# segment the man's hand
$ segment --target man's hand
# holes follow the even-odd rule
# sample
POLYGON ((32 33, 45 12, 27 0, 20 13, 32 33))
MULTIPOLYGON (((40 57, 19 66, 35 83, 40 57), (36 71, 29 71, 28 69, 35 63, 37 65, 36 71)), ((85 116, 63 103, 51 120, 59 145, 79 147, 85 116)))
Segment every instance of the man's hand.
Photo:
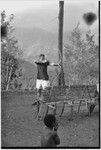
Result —
POLYGON ((51 63, 50 62, 50 66, 59 66, 59 64, 51 63))
POLYGON ((38 61, 36 60, 32 61, 35 63, 38 61))

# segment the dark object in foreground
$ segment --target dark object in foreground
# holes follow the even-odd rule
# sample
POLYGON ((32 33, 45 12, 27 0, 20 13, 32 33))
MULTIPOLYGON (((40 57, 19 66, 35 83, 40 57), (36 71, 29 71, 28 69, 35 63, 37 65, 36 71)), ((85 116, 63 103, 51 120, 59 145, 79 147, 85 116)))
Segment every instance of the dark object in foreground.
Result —
POLYGON ((7 25, 1 25, 1 38, 5 38, 7 35, 7 25))
POLYGON ((87 25, 92 25, 97 18, 96 14, 92 12, 87 12, 89 13, 85 13, 83 16, 83 18, 87 25))

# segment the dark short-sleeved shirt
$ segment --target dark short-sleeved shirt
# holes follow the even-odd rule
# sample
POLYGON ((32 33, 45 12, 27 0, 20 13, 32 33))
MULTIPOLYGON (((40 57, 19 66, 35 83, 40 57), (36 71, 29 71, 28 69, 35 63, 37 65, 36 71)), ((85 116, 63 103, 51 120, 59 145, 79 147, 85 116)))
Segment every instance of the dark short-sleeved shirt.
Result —
POLYGON ((41 137, 41 147, 58 147, 56 146, 60 144, 60 140, 58 135, 56 134, 58 133, 53 132, 55 133, 49 133, 46 135, 41 137))
POLYGON ((45 61, 47 62, 35 62, 37 65, 37 71, 38 69, 37 74, 37 79, 45 80, 49 80, 49 77, 47 72, 47 68, 49 65, 50 64, 49 61, 45 61))

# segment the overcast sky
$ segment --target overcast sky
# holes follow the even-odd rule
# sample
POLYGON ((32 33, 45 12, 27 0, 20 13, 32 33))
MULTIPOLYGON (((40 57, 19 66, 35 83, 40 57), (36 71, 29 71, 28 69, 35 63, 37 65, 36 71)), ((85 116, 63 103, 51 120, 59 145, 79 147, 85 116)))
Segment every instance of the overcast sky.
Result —
POLYGON ((19 1, 14 0, 16 1, 9 0, 11 1, 7 0, 3 0, 1 1, 0 2, 0 8, 1 10, 4 9, 8 12, 6 13, 9 13, 22 12, 30 8, 34 8, 34 10, 40 9, 41 7, 45 7, 47 5, 52 4, 52 2, 44 1, 26 1, 22 0, 22 1, 17 0, 19 1))
MULTIPOLYGON (((38 1, 32 0, 34 1, 28 0, 30 1, 24 0, 16 0, 18 1, 14 0, 16 1, 12 0, 1 0, 0 3, 0 10, 5 9, 7 12, 8 13, 22 12, 30 8, 34 8, 34 10, 37 10, 43 7, 46 7, 48 5, 54 5, 52 4, 56 5, 58 4, 58 0, 54 0, 53 2, 53 0, 49 1, 51 0, 44 1, 46 0, 41 1, 37 0, 38 1)), ((73 4, 76 5, 74 4, 82 5, 82 3, 88 3, 88 8, 90 5, 90 3, 92 3, 96 4, 97 2, 97 0, 87 0, 89 1, 85 0, 65 0, 65 3, 73 4)))
MULTIPOLYGON (((38 1, 32 0, 34 1, 28 0, 14 0, 1 0, 0 3, 0 10, 6 10, 6 13, 9 14, 14 13, 16 17, 14 18, 17 19, 17 24, 20 25, 18 22, 21 22, 22 18, 23 18, 23 25, 27 26, 27 25, 29 21, 33 16, 35 19, 35 21, 30 21, 29 27, 34 26, 36 22, 36 26, 39 27, 44 27, 47 31, 47 27, 49 30, 49 24, 53 18, 58 17, 59 6, 58 1, 59 0, 45 0, 41 1, 37 0, 38 1), (47 19, 45 21, 45 17, 47 18, 47 14, 49 19, 47 19), (43 19, 42 12, 44 16, 44 18, 43 19), (21 18, 21 17, 23 13, 23 17, 21 18), (24 13, 25 15, 25 20, 24 17, 24 13), (48 28, 47 26, 48 23, 48 28), (43 8, 43 12, 42 10, 43 8), (32 13, 32 17, 31 15, 32 13), (52 10, 54 11, 51 11, 52 10)), ((86 27, 86 26, 83 21, 82 17, 83 13, 85 13, 91 11, 97 14, 98 12, 98 1, 96 0, 65 0, 64 11, 64 30, 68 25, 68 29, 70 29, 74 28, 76 24, 80 21, 81 26, 86 27)), ((50 24, 50 28, 54 28, 52 26, 52 24, 57 27, 57 20, 50 24)), ((93 28, 99 27, 98 26, 98 22, 96 21, 92 27, 93 28)))

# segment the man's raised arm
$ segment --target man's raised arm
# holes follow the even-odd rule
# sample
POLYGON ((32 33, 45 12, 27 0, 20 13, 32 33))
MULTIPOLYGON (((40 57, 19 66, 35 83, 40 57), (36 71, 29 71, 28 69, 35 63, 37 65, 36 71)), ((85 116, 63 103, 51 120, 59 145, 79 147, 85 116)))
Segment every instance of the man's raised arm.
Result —
POLYGON ((59 64, 54 63, 50 63, 50 66, 59 66, 59 64))
POLYGON ((34 60, 33 63, 38 64, 40 62, 38 60, 34 60))

